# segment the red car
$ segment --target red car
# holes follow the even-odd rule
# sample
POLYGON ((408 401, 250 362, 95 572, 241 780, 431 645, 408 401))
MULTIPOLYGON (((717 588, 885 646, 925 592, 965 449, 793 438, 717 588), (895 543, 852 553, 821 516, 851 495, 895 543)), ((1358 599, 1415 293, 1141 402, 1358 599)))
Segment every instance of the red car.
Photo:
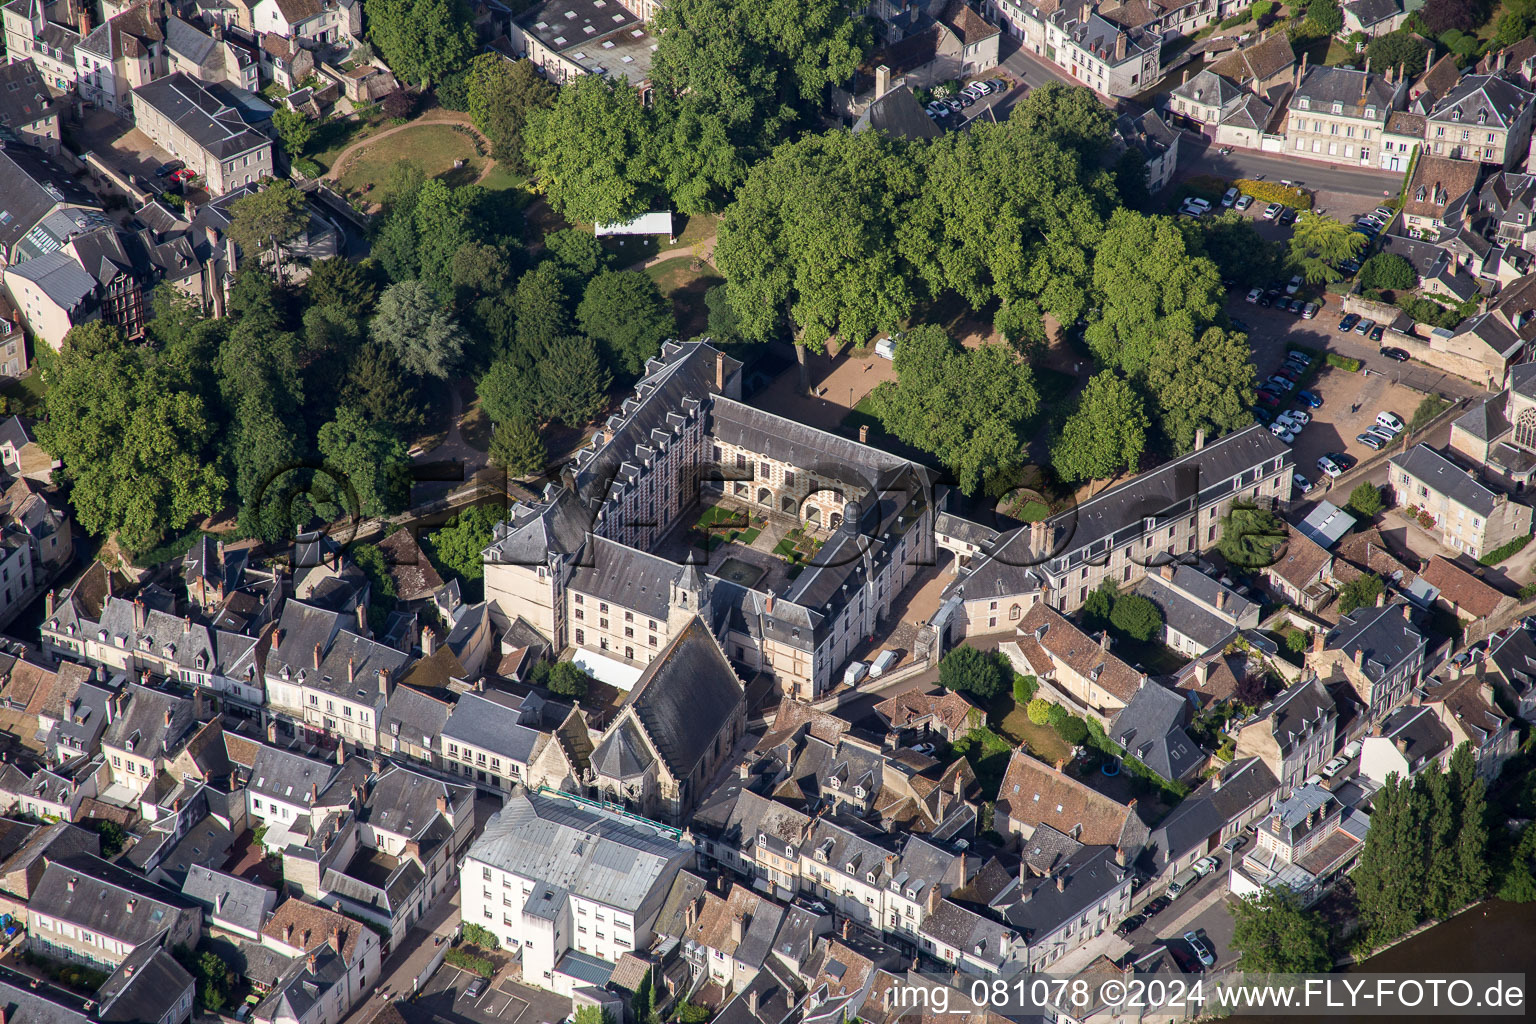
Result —
POLYGON ((189 183, 197 177, 196 172, 189 168, 183 168, 174 172, 170 177, 172 181, 183 183, 189 183))
POLYGON ((1277 407, 1280 403, 1280 399, 1270 391, 1257 391, 1257 400, 1264 405, 1273 407, 1277 407))

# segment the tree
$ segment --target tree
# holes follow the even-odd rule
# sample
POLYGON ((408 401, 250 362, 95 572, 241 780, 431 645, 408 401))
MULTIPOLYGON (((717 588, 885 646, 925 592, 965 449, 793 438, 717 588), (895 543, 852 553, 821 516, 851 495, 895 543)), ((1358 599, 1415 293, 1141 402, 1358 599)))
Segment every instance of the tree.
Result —
POLYGON ((1436 0, 1435 3, 1425 5, 1419 13, 1425 27, 1431 35, 1438 35, 1453 30, 1470 32, 1479 27, 1488 19, 1488 0, 1436 0))
POLYGON ((609 365, 637 377, 643 370, 646 361, 660 353, 662 342, 676 334, 677 326, 670 301, 663 296, 652 279, 640 270, 604 271, 590 280, 576 312, 577 322, 583 332, 603 347, 609 365))
POLYGON ((596 418, 606 406, 610 379, 591 340, 580 336, 556 338, 538 368, 540 410, 551 419, 559 420, 569 426, 582 426, 596 418))
POLYGON ((571 661, 559 661, 551 666, 543 662, 535 672, 533 679, 536 684, 544 686, 556 695, 581 699, 585 697, 592 679, 587 673, 571 661))
POLYGON ((379 289, 376 276, 379 267, 371 260, 357 262, 338 256, 321 260, 313 264, 304 285, 304 297, 313 306, 335 306, 353 320, 361 322, 370 316, 378 299, 379 289))
POLYGON ((526 174, 529 168, 523 157, 523 130, 529 111, 553 106, 557 93, 556 87, 545 79, 533 63, 526 59, 510 62, 497 53, 483 53, 470 61, 467 87, 467 108, 474 124, 490 140, 492 157, 506 164, 518 173, 526 174))
POLYGON ((403 87, 397 87, 383 96, 380 105, 385 116, 393 120, 403 120, 410 117, 416 107, 416 97, 412 92, 403 87))
POLYGON ((258 191, 239 198, 230 206, 231 216, 229 235, 239 247, 250 253, 270 251, 277 275, 281 279, 283 263, 281 256, 283 247, 300 236, 308 225, 308 215, 304 195, 288 179, 265 179, 258 191))
POLYGON ((1425 860, 1421 821, 1413 800, 1412 784, 1392 773, 1376 796, 1370 829, 1353 878, 1367 941, 1374 946, 1389 942, 1413 928, 1420 920, 1424 892, 1425 860))
POLYGON ((1420 73, 1424 68, 1428 50, 1426 44, 1417 34, 1405 28, 1375 36, 1366 46, 1366 55, 1374 67, 1382 69, 1404 68, 1405 73, 1420 73))
POLYGON ((495 950, 500 948, 500 942, 495 933, 484 927, 472 922, 462 925, 462 937, 464 941, 488 950, 495 950))
POLYGON ((975 493, 989 473, 1002 487, 1011 486, 1013 473, 1024 456, 1024 428, 1039 406, 1031 368, 1010 347, 993 344, 965 350, 936 325, 921 325, 906 332, 893 359, 898 381, 881 384, 872 395, 873 410, 887 430, 904 442, 931 452, 955 474, 964 493, 975 493))
POLYGON ((1384 584, 1379 576, 1367 573, 1348 582, 1340 590, 1338 601, 1340 615, 1347 615, 1360 607, 1367 607, 1374 604, 1378 596, 1384 593, 1384 584))
POLYGON ((704 299, 708 312, 707 329, 709 335, 717 344, 733 344, 741 341, 741 321, 730 305, 727 286, 722 284, 711 287, 705 292, 704 299))
POLYGON ((270 119, 277 132, 290 159, 297 159, 302 156, 313 135, 314 127, 308 116, 301 112, 283 107, 275 108, 270 119))
POLYGON ((1221 521, 1221 533, 1217 549, 1230 564, 1255 570, 1275 563, 1288 532, 1286 523, 1275 513, 1248 505, 1235 505, 1221 521))
POLYGON ((405 445, 386 423, 369 423, 356 409, 345 407, 338 410, 336 418, 319 429, 317 446, 326 463, 340 473, 351 489, 347 504, 355 499, 355 506, 343 509, 344 513, 375 517, 391 514, 405 507, 409 494, 409 459, 405 445))
POLYGON ((1332 282, 1342 278, 1337 265, 1353 257, 1362 250, 1367 238, 1334 218, 1310 211, 1302 211, 1295 226, 1290 243, 1290 255, 1307 281, 1314 283, 1332 282))
POLYGON ((593 278, 608 262, 608 253, 592 232, 573 228, 567 228, 545 235, 545 252, 553 258, 557 265, 571 276, 583 280, 593 278))
POLYGON ((1457 812, 1457 831, 1455 839, 1455 870, 1451 876, 1452 886, 1447 905, 1449 910, 1456 910, 1486 896, 1491 878, 1487 855, 1489 839, 1485 782, 1477 774, 1475 761, 1470 744, 1463 741, 1452 755, 1450 766, 1451 801, 1457 812))
POLYGON ((365 0, 364 6, 370 39, 399 81, 426 86, 462 68, 475 52, 477 45, 469 11, 460 0, 365 0))
POLYGON ((339 396, 340 403, 356 409, 369 421, 389 424, 403 432, 419 428, 425 424, 424 412, 416 400, 415 391, 391 349, 377 342, 369 342, 361 346, 349 368, 339 396))
POLYGON ((307 444, 293 427, 291 414, 284 417, 261 393, 251 393, 236 406, 229 448, 229 460, 235 472, 236 495, 239 501, 237 528, 241 536, 254 537, 272 543, 288 539, 305 524, 293 520, 294 513, 307 514, 295 507, 294 498, 306 482, 307 472, 299 468, 306 462, 307 444))
POLYGON ((482 552, 490 545, 495 524, 506 518, 506 509, 494 504, 483 504, 469 507, 457 513, 441 527, 429 535, 431 548, 446 569, 467 580, 483 578, 482 552))
POLYGON ((1028 719, 1035 725, 1046 725, 1050 720, 1051 709, 1057 706, 1043 697, 1037 697, 1029 701, 1026 711, 1028 719))
POLYGON ((498 425, 529 419, 541 405, 536 394, 537 384, 532 375, 522 369, 509 357, 502 357, 494 362, 475 386, 483 411, 498 425))
POLYGON ((1187 242, 1198 242, 1201 250, 1219 267, 1220 277, 1244 287, 1264 285, 1279 274, 1278 246, 1261 235, 1252 219, 1235 210, 1227 210, 1216 216, 1197 221, 1183 220, 1178 222, 1185 231, 1187 242))
POLYGON ((1218 268, 1210 259, 1193 254, 1176 222, 1164 217, 1149 217, 1127 210, 1118 210, 1112 217, 1093 258, 1092 283, 1101 311, 1086 327, 1084 336, 1101 365, 1117 367, 1135 378, 1143 374, 1158 348, 1176 338, 1195 339, 1220 315, 1225 297, 1218 268))
POLYGON ((1114 127, 1114 116, 1090 89, 1052 81, 1029 92, 1016 106, 1010 115, 1010 122, 1016 122, 1019 130, 1032 137, 1051 139, 1078 155, 1085 166, 1095 163, 1110 144, 1114 127))
POLYGON ((1527 822, 1521 830, 1513 848, 1509 864, 1503 876, 1496 897, 1508 902, 1525 903, 1536 902, 1536 874, 1533 870, 1533 863, 1536 859, 1536 823, 1527 822))
POLYGON ((1536 3, 1531 0, 1506 0, 1501 6, 1494 42, 1501 47, 1508 47, 1531 35, 1536 26, 1536 3))
POLYGON ((1361 268, 1358 279, 1362 289, 1405 291, 1414 288, 1417 283, 1417 275, 1411 263, 1399 254, 1381 252, 1370 257, 1361 268))
POLYGON ((1251 349, 1246 334, 1211 326, 1198 339, 1180 334, 1169 335, 1152 353, 1147 369, 1146 388, 1154 401, 1159 427, 1178 452, 1191 451, 1197 431, 1212 439, 1253 422, 1249 406, 1257 374, 1250 360, 1251 349))
POLYGON ((44 399, 45 419, 36 425, 38 442, 63 465, 57 472, 82 527, 95 536, 115 534, 129 551, 144 551, 167 535, 219 510, 228 483, 216 466, 217 427, 202 398, 178 369, 164 364, 152 351, 128 343, 119 329, 95 320, 71 329, 52 365, 43 371, 48 389, 44 399))
POLYGON ((559 268, 545 261, 519 278, 512 300, 512 307, 515 318, 516 341, 515 356, 527 366, 539 359, 557 339, 569 332, 571 326, 567 295, 559 268))
POLYGON ((1327 924, 1320 914, 1302 909, 1293 896, 1286 892, 1264 888, 1256 896, 1229 902, 1234 921, 1233 946, 1240 953, 1242 969, 1256 973, 1324 973, 1331 967, 1327 924))
POLYGON ((1162 616, 1157 607, 1150 599, 1136 593, 1125 593, 1116 598, 1110 621, 1116 630, 1138 641, 1145 643, 1156 637, 1163 624, 1162 616))
POLYGON ((423 282, 409 280, 390 285, 381 296, 369 330, 373 339, 391 351, 406 372, 425 377, 446 378, 461 358, 467 339, 457 322, 451 315, 436 305, 423 282))
POLYGON ((370 599, 367 614, 375 622, 384 623, 397 605, 398 594, 390 563, 378 545, 369 543, 351 544, 349 554, 353 562, 362 572, 369 583, 370 599))
POLYGON ((973 647, 961 645, 948 652, 940 661, 939 683, 946 689, 968 693, 980 704, 987 704, 1004 691, 1011 681, 1012 671, 1005 657, 996 652, 983 652, 973 647))
POLYGON ((624 222, 647 210, 659 192, 660 174, 651 140, 651 129, 638 92, 629 84, 600 75, 582 75, 560 89, 553 107, 528 110, 523 133, 524 154, 539 189, 544 192, 551 206, 570 221, 593 224, 624 222))
POLYGON ((1146 431, 1149 424, 1140 399, 1127 381, 1109 370, 1090 377, 1076 410, 1067 420, 1052 453, 1053 466, 1062 479, 1069 481, 1103 479, 1122 469, 1135 469, 1145 448, 1146 431))
POLYGON ((1100 585, 1089 593, 1079 613, 1085 627, 1091 630, 1107 628, 1118 592, 1111 580, 1105 579, 1100 585))
POLYGON ((536 426, 527 418, 516 418, 496 425, 490 444, 488 453, 492 462, 514 477, 519 477, 541 472, 548 462, 548 454, 536 426))
POLYGON ((205 950, 196 958, 196 974, 198 999, 203 1009, 211 1013, 216 1013, 226 1005, 228 981, 232 972, 226 961, 216 953, 210 950, 205 950))
POLYGON ((1343 18, 1339 0, 1309 0, 1306 6, 1308 25, 1320 35, 1332 36, 1343 28, 1343 18))
POLYGON ((1372 520, 1381 510, 1384 503, 1380 489, 1377 485, 1367 482, 1362 482, 1351 491, 1346 508, 1365 520, 1372 520))

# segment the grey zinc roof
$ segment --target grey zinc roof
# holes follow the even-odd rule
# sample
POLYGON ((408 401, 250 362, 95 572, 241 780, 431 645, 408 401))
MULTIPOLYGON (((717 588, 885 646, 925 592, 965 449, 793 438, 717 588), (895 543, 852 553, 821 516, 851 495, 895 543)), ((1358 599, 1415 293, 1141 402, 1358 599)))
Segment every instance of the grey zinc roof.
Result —
POLYGON ((267 886, 220 872, 199 864, 189 866, 181 891, 183 895, 199 903, 217 919, 228 921, 252 932, 259 932, 267 913, 275 903, 276 893, 267 886))
POLYGON ((664 620, 670 607, 670 586, 681 575, 682 566, 668 559, 594 535, 589 542, 589 557, 583 560, 586 564, 574 570, 569 584, 570 588, 602 600, 612 601, 643 615, 664 620))
MULTIPOLYGON (((1181 576, 1171 582, 1151 572, 1135 585, 1135 591, 1153 602, 1161 612, 1164 620, 1169 626, 1190 637, 1208 650, 1218 646, 1237 631, 1235 624, 1187 596, 1192 593, 1204 598, 1207 588, 1186 586, 1186 580, 1181 576)), ((1250 602, 1231 592, 1228 606, 1234 616, 1241 616, 1250 602)), ((1208 580, 1217 591, 1227 589, 1192 567, 1180 566, 1179 573, 1208 580)), ((1210 596, 1214 604, 1214 592, 1210 596)))
POLYGON ((1344 8, 1357 18, 1360 24, 1368 27, 1394 16, 1400 11, 1399 0, 1353 0, 1353 2, 1345 4, 1344 8))
POLYGON ((1337 626, 1326 635, 1327 650, 1341 650, 1348 654, 1361 651, 1363 672, 1375 681, 1387 675, 1399 664, 1412 657, 1424 647, 1424 637, 1403 614, 1405 606, 1399 603, 1359 608, 1342 618, 1337 626))
POLYGON ((223 161, 271 145, 271 141, 248 126, 234 107, 220 99, 201 83, 180 71, 134 89, 135 98, 148 104, 212 155, 223 161))
POLYGON ((1450 747, 1453 741, 1453 736, 1431 707, 1422 705, 1400 708, 1381 722, 1381 735, 1392 742, 1406 744, 1403 754, 1413 771, 1428 758, 1436 757, 1450 747))
POLYGON ((54 251, 8 267, 8 272, 31 282, 44 292, 54 304, 72 313, 94 294, 98 282, 88 273, 65 251, 54 251))
POLYGON ((1493 513, 1498 497, 1490 490, 1478 482, 1470 473, 1453 463, 1430 446, 1422 442, 1405 452, 1392 458, 1391 463, 1431 489, 1472 510, 1485 518, 1493 513))
POLYGON ((1184 727, 1189 704, 1179 693, 1149 681, 1139 689, 1128 704, 1116 716, 1111 727, 1110 738, 1161 777, 1173 782, 1180 781, 1205 761, 1206 754, 1190 737, 1184 727))
POLYGON ((24 58, 0 67, 0 124, 14 129, 36 122, 53 112, 53 100, 46 84, 38 73, 32 58, 24 58))
POLYGON ((1239 87, 1222 76, 1207 70, 1202 70, 1198 74, 1174 87, 1172 91, 1173 95, 1202 105, 1223 108, 1228 103, 1240 97, 1243 93, 1239 87))
POLYGON ((644 773, 654 762, 645 742, 629 720, 625 718, 599 742, 590 759, 593 770, 604 778, 622 780, 638 777, 644 773))
POLYGON ((521 724, 521 698, 489 690, 484 693, 466 693, 462 695, 440 733, 446 739, 459 741, 493 753, 498 753, 519 764, 526 764, 531 758, 541 735, 539 731, 521 724))
POLYGON ((248 787, 253 793, 297 805, 309 805, 312 788, 316 794, 325 790, 338 768, 333 762, 313 759, 292 751, 262 744, 253 762, 248 787))
POLYGON ((1323 500, 1309 513, 1297 528, 1303 534, 1325 549, 1330 549, 1342 539, 1356 523, 1356 519, 1327 500, 1323 500))
POLYGON ((148 941, 173 924, 173 915, 184 912, 200 912, 196 904, 136 873, 124 869, 90 854, 76 854, 48 865, 29 902, 34 910, 70 924, 85 927, 133 946, 148 941))
POLYGON ((192 976, 179 964, 171 953, 153 943, 146 943, 129 954, 95 995, 99 1004, 95 1016, 103 1024, 138 1024, 149 1021, 162 1021, 195 984, 192 976))
POLYGON ((165 45, 170 52, 182 57, 196 66, 203 64, 217 48, 217 42, 205 32, 175 16, 168 16, 165 23, 165 45))
POLYGON ((655 889, 670 886, 672 873, 694 855, 692 845, 640 820, 586 806, 555 796, 538 793, 513 795, 488 823, 468 853, 470 858, 566 892, 632 912, 638 910, 655 889))
POLYGON ((314 955, 314 969, 310 969, 310 957, 296 957, 274 987, 256 1007, 251 1016, 255 1019, 276 1020, 284 1018, 299 1021, 311 1019, 316 1004, 320 1003, 334 987, 346 984, 347 967, 340 957, 327 946, 320 946, 314 955))
POLYGON ((743 707, 744 691, 735 672, 712 634, 696 615, 649 665, 631 690, 626 706, 634 712, 669 768, 679 779, 688 777, 713 744, 731 717, 743 707))

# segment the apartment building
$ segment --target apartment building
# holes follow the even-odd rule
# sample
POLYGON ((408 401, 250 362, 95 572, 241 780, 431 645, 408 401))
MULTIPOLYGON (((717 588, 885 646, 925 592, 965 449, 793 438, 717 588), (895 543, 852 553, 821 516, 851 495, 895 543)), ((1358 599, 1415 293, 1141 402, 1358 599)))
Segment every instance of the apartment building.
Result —
POLYGON ((507 38, 512 52, 507 56, 530 59, 553 82, 564 85, 583 74, 600 74, 623 80, 641 89, 644 99, 649 103, 649 69, 655 45, 645 18, 617 0, 547 0, 526 10, 511 21, 507 38))
POLYGON ((109 713, 109 724, 101 740, 101 753, 110 765, 110 781, 137 799, 155 787, 172 761, 179 756, 198 726, 193 701, 165 691, 134 683, 118 694, 109 713))
POLYGON ((1375 606, 1357 609, 1342 618, 1332 630, 1315 634, 1313 650, 1306 656, 1306 668, 1326 684, 1347 683, 1359 698, 1366 722, 1377 722, 1402 703, 1423 679, 1428 642, 1411 620, 1411 604, 1387 604, 1383 601, 1375 606))
POLYGON ((1143 578, 1135 591, 1152 601, 1162 614, 1163 624, 1159 640, 1169 647, 1191 657, 1200 657, 1214 650, 1221 650, 1239 631, 1256 627, 1259 621, 1259 606, 1216 579, 1193 566, 1165 564, 1143 578))
POLYGON ((494 932, 505 950, 521 952, 524 983, 567 995, 600 972, 610 971, 623 953, 646 948, 654 935, 654 925, 677 872, 693 864, 694 844, 679 833, 637 818, 571 798, 541 793, 518 793, 492 817, 463 860, 460 878, 462 918, 494 932))
POLYGON ((1495 165, 1512 170, 1523 166, 1528 155, 1533 115, 1536 111, 1536 95, 1498 74, 1473 74, 1463 77, 1457 86, 1435 104, 1426 117, 1425 132, 1425 150, 1437 156, 1495 165))
POLYGON ((132 91, 132 108, 137 127, 159 146, 180 159, 203 180, 214 196, 273 176, 273 142, 246 124, 237 109, 201 83, 180 72, 150 81, 132 91))
POLYGON ((1532 510, 1530 506, 1514 501, 1505 493, 1492 490, 1478 481, 1476 477, 1423 442, 1390 460, 1389 483, 1397 505, 1432 519, 1429 528, 1438 532, 1443 545, 1476 558, 1530 534, 1532 529, 1532 510))
POLYGON ((75 51, 83 35, 90 31, 90 15, 68 2, 48 2, 44 0, 11 0, 0 12, 4 25, 7 60, 13 62, 30 59, 47 84, 61 93, 73 90, 77 75, 75 51))
POLYGON ((1349 166, 1374 167, 1380 155, 1382 135, 1392 111, 1399 106, 1406 92, 1405 82, 1370 72, 1368 63, 1364 70, 1316 66, 1303 71, 1288 104, 1285 150, 1294 155, 1349 166))
POLYGON ((439 741, 445 766, 449 772, 463 775, 482 787, 497 791, 510 791, 519 785, 538 785, 530 769, 548 735, 538 730, 538 706, 526 704, 524 699, 504 692, 487 691, 462 694, 442 728, 439 741))
POLYGON ((1162 76, 1161 46, 1164 33, 1190 32, 1218 16, 1218 0, 1195 0, 1158 15, 1145 5, 1101 3, 1096 0, 1042 0, 990 0, 985 12, 1033 54, 1053 63, 1081 83, 1108 97, 1127 98, 1149 89, 1162 76))
POLYGON ((1293 452, 1262 426, 1254 424, 1207 444, 1197 434, 1195 450, 1097 495, 1082 504, 1005 536, 945 591, 945 605, 932 621, 936 629, 949 631, 950 640, 1014 629, 1026 611, 1042 600, 1061 613, 1074 612, 1100 584, 1108 580, 1118 587, 1131 583, 1162 564, 1216 546, 1220 520, 1236 502, 1276 502, 1290 499, 1293 452))
POLYGON ((1335 701, 1318 679, 1309 678, 1291 686, 1260 708, 1252 718, 1240 725, 1237 736, 1236 758, 1257 757, 1266 765, 1285 794, 1296 788, 1332 756, 1336 741, 1338 713, 1335 701))
POLYGON ((1104 726, 1131 701, 1149 677, 1112 653, 1111 639, 1107 630, 1098 637, 1089 636, 1064 616, 1044 604, 1035 604, 1017 625, 1017 640, 1001 647, 1021 673, 1037 677, 1072 699, 1080 709, 1104 726))
POLYGON ((322 947, 327 947, 340 958, 340 965, 345 973, 345 1002, 349 1008, 370 994, 379 977, 382 957, 381 939, 375 931, 357 920, 297 897, 290 897, 277 906, 261 927, 259 939, 262 945, 285 957, 302 957, 322 947))
POLYGON ((10 130, 23 142, 32 145, 57 158, 61 144, 59 108, 31 58, 13 58, 12 62, 0 66, 0 126, 10 130))
POLYGON ((142 0, 87 32, 90 14, 82 13, 82 37, 75 46, 76 86, 82 99, 124 118, 132 114, 132 92, 166 73, 165 30, 167 20, 164 0, 142 0))
POLYGON ((166 932, 166 945, 195 947, 202 935, 202 908, 196 903, 135 873, 90 854, 77 854, 49 863, 28 904, 28 950, 56 959, 116 967, 144 943, 157 942, 166 932))

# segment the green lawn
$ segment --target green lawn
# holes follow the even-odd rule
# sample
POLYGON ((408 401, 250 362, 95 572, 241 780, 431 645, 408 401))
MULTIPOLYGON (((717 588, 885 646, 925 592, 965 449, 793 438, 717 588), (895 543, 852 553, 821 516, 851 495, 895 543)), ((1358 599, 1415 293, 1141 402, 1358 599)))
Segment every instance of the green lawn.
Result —
POLYGON ((988 727, 983 726, 972 730, 961 737, 952 745, 952 753, 965 757, 975 772, 983 793, 995 793, 1001 783, 1014 749, 1014 744, 988 727))
POLYGON ((10 414, 19 414, 35 419, 41 417, 43 409, 43 401, 46 390, 38 369, 34 368, 32 372, 24 377, 8 380, 0 389, 0 395, 6 399, 7 409, 10 414))
POLYGON ((1025 747, 1040 760, 1053 765, 1069 756, 1070 750, 1051 725, 1037 725, 1029 720, 1025 708, 1015 704, 1010 693, 1001 699, 989 717, 997 723, 997 730, 1016 745, 1025 747))
POLYGON ((473 184, 488 161, 478 153, 474 138, 449 124, 424 123, 407 128, 367 146, 349 158, 338 182, 344 190, 367 193, 384 181, 392 167, 400 163, 410 163, 420 168, 427 177, 441 177, 451 185, 473 184), (462 161, 463 165, 455 169, 455 161, 462 161))
POLYGON ((706 332, 708 321, 708 312, 703 295, 712 287, 724 282, 712 265, 703 263, 695 270, 693 258, 684 256, 666 260, 646 268, 644 272, 655 282, 659 291, 671 300, 678 325, 678 337, 691 338, 706 332))
POLYGON ((479 183, 483 187, 489 190, 496 191, 526 188, 527 180, 509 168, 503 163, 497 162, 479 183))

